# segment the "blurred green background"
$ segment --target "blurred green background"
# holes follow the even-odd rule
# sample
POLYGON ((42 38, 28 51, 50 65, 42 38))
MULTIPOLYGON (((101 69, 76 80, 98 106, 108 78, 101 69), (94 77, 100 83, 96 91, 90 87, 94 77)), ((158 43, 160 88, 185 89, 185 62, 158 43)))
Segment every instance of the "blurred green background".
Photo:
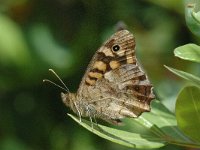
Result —
MULTIPOLYGON (((189 31, 186 26, 184 16, 184 6, 182 0, 120 0, 103 0, 99 1, 85 0, 56 0, 52 1, 46 0, 1 0, 0 3, 0 150, 102 150, 100 149, 108 150, 112 149, 119 150, 124 150, 128 148, 110 142, 100 138, 87 131, 78 125, 66 115, 72 111, 62 104, 60 96, 61 89, 51 85, 42 83, 43 78, 48 78, 53 81, 58 82, 55 76, 49 73, 47 69, 52 68, 58 73, 70 90, 75 92, 78 87, 84 72, 91 58, 100 45, 115 31, 114 26, 120 20, 125 22, 129 30, 135 35, 137 44, 137 56, 147 73, 154 86, 154 89, 158 99, 161 100, 172 112, 174 109, 175 98, 184 82, 163 67, 164 64, 176 68, 195 73, 199 72, 196 65, 192 63, 186 65, 184 61, 178 59, 173 56, 173 49, 179 46, 197 40, 189 31)), ((160 149, 185 149, 169 145, 160 149)))

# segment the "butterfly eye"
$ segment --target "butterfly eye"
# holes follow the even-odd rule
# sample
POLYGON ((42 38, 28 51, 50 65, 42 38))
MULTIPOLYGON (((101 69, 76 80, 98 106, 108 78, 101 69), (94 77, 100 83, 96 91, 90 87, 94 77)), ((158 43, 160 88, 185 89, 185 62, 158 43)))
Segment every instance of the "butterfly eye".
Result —
POLYGON ((120 46, 118 45, 114 45, 112 48, 113 51, 116 52, 120 50, 120 46))

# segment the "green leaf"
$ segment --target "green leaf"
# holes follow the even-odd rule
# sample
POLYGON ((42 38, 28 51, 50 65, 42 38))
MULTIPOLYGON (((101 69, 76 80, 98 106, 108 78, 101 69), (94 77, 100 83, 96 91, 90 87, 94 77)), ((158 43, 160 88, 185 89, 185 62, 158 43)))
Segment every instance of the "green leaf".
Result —
POLYGON ((175 56, 185 60, 187 60, 200 63, 200 46, 199 46, 195 44, 187 44, 182 46, 181 46, 175 49, 174 52, 175 56))
POLYGON ((31 58, 30 50, 29 50, 20 27, 10 18, 0 13, 0 63, 8 65, 17 65, 23 67, 24 70, 24 64, 26 64, 30 62, 31 58))
MULTIPOLYGON (((157 127, 157 130, 153 133, 158 135, 162 138, 167 141, 168 140, 172 140, 176 139, 177 140, 184 141, 186 140, 185 137, 183 137, 180 131, 176 128, 177 124, 175 116, 161 103, 159 101, 155 101, 151 103, 152 108, 151 111, 152 112, 145 113, 141 116, 138 119, 139 123, 140 122, 148 128, 152 130, 152 128, 153 125, 155 127, 153 128, 157 127), (141 122, 141 118, 143 121, 145 118, 145 122, 141 122), (153 124, 150 126, 146 126, 150 124, 153 124), (165 138, 167 137, 168 139, 165 138)), ((135 119, 136 121, 138 120, 136 119, 135 119)))
POLYGON ((141 149, 148 148, 158 148, 164 146, 164 141, 162 141, 159 137, 155 136, 151 136, 143 134, 141 135, 137 133, 133 133, 125 131, 118 129, 116 129, 102 125, 94 125, 94 128, 91 127, 91 122, 90 122, 83 119, 81 123, 78 118, 70 114, 68 114, 69 116, 82 126, 88 130, 101 137, 111 141, 128 147, 137 148, 143 148, 141 149))
POLYGON ((198 86, 200 86, 200 78, 189 73, 179 70, 166 66, 165 66, 167 69, 180 77, 189 81, 198 86))
POLYGON ((177 99, 176 106, 176 116, 178 124, 181 130, 191 138, 194 140, 198 141, 200 144, 200 133, 199 135, 200 127, 200 89, 194 86, 187 86, 189 87, 185 87, 180 93, 177 99))
POLYGON ((124 120, 126 126, 124 128, 122 127, 117 127, 113 128, 98 124, 98 126, 94 125, 94 128, 91 127, 91 122, 87 121, 83 119, 81 123, 78 118, 73 116, 69 114, 69 116, 82 126, 88 130, 101 137, 116 143, 126 146, 134 148, 158 148, 163 146, 168 143, 184 146, 193 147, 200 147, 200 145, 197 144, 193 142, 183 135, 177 127, 175 116, 166 109, 159 101, 155 100, 154 100, 151 105, 152 105, 152 111, 150 112, 144 113, 137 119, 132 119, 134 118, 124 120))
POLYGON ((194 142, 189 139, 179 130, 177 126, 177 122, 175 116, 160 102, 156 100, 157 101, 154 100, 151 104, 152 108, 151 112, 145 113, 137 119, 134 119, 134 121, 139 121, 141 124, 142 125, 149 129, 150 131, 161 138, 162 140, 167 142, 167 143, 184 146, 189 147, 200 147, 200 145, 194 142), (140 121, 141 119, 146 121, 142 122, 140 121))
POLYGON ((192 16, 199 24, 200 22, 200 10, 199 12, 195 13, 197 12, 192 12, 192 16))
POLYGON ((200 17, 199 12, 200 14, 199 10, 197 10, 200 4, 200 2, 198 1, 193 2, 190 0, 189 3, 186 4, 185 10, 185 14, 186 22, 188 26, 188 27, 191 31, 192 32, 199 37, 200 37, 200 17))

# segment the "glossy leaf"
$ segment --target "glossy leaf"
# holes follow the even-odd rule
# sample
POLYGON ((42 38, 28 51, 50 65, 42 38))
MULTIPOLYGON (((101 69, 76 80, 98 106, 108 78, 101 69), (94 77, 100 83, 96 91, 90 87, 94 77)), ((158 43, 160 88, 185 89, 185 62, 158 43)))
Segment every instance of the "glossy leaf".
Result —
MULTIPOLYGON (((171 138, 172 139, 183 140, 184 142, 185 138, 182 135, 180 131, 178 130, 176 126, 177 126, 176 119, 174 115, 163 105, 158 101, 154 101, 151 105, 152 105, 152 109, 151 112, 147 113, 144 113, 140 118, 139 116, 139 121, 144 125, 148 128, 152 130, 152 126, 154 126, 154 129, 156 126, 158 130, 159 129, 159 131, 157 130, 155 130, 159 132, 154 132, 156 134, 160 133, 159 135, 163 138, 165 138, 167 136, 171 138), (149 127, 146 125, 151 124, 153 125, 151 126, 149 126, 149 127), (146 123, 143 120, 142 122, 140 121, 145 119, 146 123)), ((137 122, 137 119, 136 120, 137 122)))
POLYGON ((193 18, 200 24, 200 11, 196 13, 194 11, 192 14, 193 18))
POLYGON ((140 135, 139 133, 133 133, 117 129, 109 127, 102 125, 94 125, 94 128, 91 127, 91 122, 90 122, 83 119, 81 123, 78 118, 74 116, 69 114, 69 116, 82 126, 88 130, 101 137, 111 141, 128 147, 137 148, 157 148, 161 147, 165 145, 163 141, 157 136, 155 135, 156 136, 143 135, 145 134, 140 135))
POLYGON ((165 66, 167 69, 180 77, 189 81, 192 82, 192 83, 198 85, 196 86, 200 86, 200 78, 189 73, 179 70, 166 66, 165 66))
POLYGON ((183 135, 177 127, 176 122, 175 116, 166 109, 160 102, 155 100, 152 104, 152 110, 151 112, 145 113, 137 119, 126 119, 125 122, 127 128, 125 129, 121 128, 121 130, 118 126, 118 129, 109 127, 102 125, 101 125, 96 126, 95 124, 93 129, 91 126, 91 122, 84 120, 83 119, 81 123, 78 118, 73 116, 74 115, 69 114, 69 116, 82 126, 88 130, 101 137, 116 143, 126 146, 136 148, 158 148, 163 146, 168 143, 174 144, 191 147, 200 147, 200 145, 197 144, 193 142, 183 135), (132 130, 133 126, 135 129, 135 131, 132 130), (144 130, 139 130, 142 128, 144 130), (146 130, 145 132, 143 131, 146 130))
POLYGON ((193 2, 190 0, 186 5, 185 10, 185 14, 186 22, 188 26, 188 27, 191 31, 192 32, 196 35, 200 37, 200 19, 199 15, 200 17, 199 12, 200 14, 199 10, 196 10, 197 6, 200 5, 200 2, 198 1, 193 2))
POLYGON ((185 60, 193 61, 194 62, 199 62, 200 64, 200 46, 199 46, 195 44, 187 44, 182 46, 181 46, 175 49, 174 52, 175 56, 185 60))
POLYGON ((177 99, 176 106, 176 116, 178 124, 181 130, 191 138, 194 140, 198 141, 200 144, 200 133, 199 135, 200 127, 200 89, 194 86, 189 86, 187 87, 186 87, 182 90, 177 99))

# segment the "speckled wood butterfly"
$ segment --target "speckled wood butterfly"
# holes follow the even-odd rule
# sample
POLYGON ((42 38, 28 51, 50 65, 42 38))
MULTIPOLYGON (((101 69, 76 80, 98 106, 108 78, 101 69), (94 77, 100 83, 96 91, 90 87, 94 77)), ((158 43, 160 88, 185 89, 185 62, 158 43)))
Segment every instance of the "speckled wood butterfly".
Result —
POLYGON ((128 30, 122 30, 117 32, 108 39, 97 51, 93 57, 83 77, 78 90, 76 93, 72 93, 68 92, 64 93, 61 93, 62 100, 66 106, 70 107, 81 119, 81 116, 86 117, 95 118, 99 118, 108 122, 116 125, 120 123, 122 118, 126 117, 130 117, 134 118, 139 116, 142 112, 150 111, 150 103, 155 97, 152 90, 152 86, 146 75, 142 70, 137 61, 135 54, 135 38, 128 30))

